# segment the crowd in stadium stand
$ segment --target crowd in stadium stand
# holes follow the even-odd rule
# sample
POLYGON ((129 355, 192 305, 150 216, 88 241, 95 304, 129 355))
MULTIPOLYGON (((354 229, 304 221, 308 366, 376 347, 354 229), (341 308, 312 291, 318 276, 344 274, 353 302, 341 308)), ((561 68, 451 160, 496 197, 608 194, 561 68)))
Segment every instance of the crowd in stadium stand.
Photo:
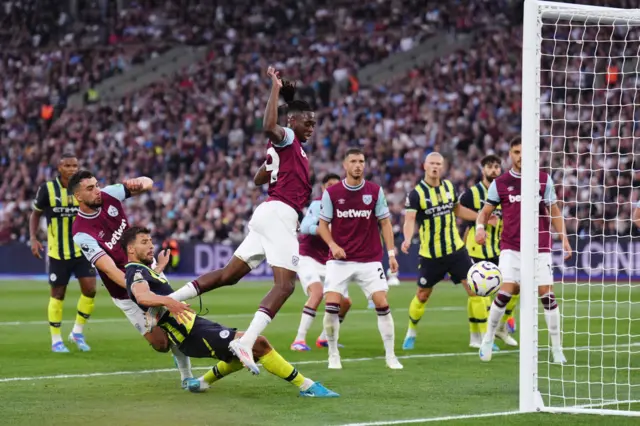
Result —
MULTIPOLYGON (((316 184, 327 171, 342 173, 340 158, 349 146, 360 146, 367 152, 369 177, 385 186, 397 233, 400 227, 405 197, 421 176, 424 155, 436 149, 447 158, 446 176, 462 191, 476 182, 479 176, 478 159, 493 152, 506 160, 510 138, 520 133, 522 26, 497 17, 509 1, 446 1, 436 6, 415 0, 352 5, 345 0, 320 2, 289 1, 283 9, 273 0, 254 5, 241 0, 234 3, 239 9, 208 8, 194 1, 197 13, 171 15, 172 3, 149 1, 120 24, 109 38, 115 52, 134 39, 213 45, 204 61, 109 105, 90 105, 81 109, 66 108, 56 120, 43 121, 35 105, 44 97, 59 96, 75 75, 81 86, 96 67, 95 57, 77 66, 69 49, 54 62, 38 49, 17 60, 3 59, 4 88, 0 93, 1 122, 0 133, 0 243, 12 239, 28 241, 28 217, 36 186, 55 175, 55 163, 62 152, 71 151, 106 184, 137 175, 150 175, 158 185, 154 193, 126 202, 130 220, 152 227, 160 237, 211 242, 239 243, 245 235, 246 225, 255 206, 265 198, 266 188, 255 188, 251 178, 266 156, 260 125, 270 82, 264 75, 267 65, 275 65, 286 78, 297 81, 300 96, 311 101, 318 110, 318 126, 307 146, 316 184), (470 49, 453 53, 377 87, 358 87, 357 69, 398 51, 407 50, 438 30, 470 31, 486 25, 470 49), (201 16, 202 21, 185 23, 184 16, 201 16)), ((622 69, 616 82, 608 81, 611 64, 579 59, 604 45, 584 41, 612 38, 612 30, 577 32, 578 26, 546 35, 545 52, 574 57, 565 63, 546 56, 543 61, 543 78, 547 78, 542 100, 542 134, 543 165, 551 162, 559 197, 563 200, 569 233, 629 235, 630 194, 640 178, 632 172, 633 136, 633 90, 624 85, 622 69), (593 106, 578 87, 590 90, 594 100, 607 99, 608 107, 593 106), (603 163, 605 153, 619 152, 618 161, 603 163), (595 124, 572 125, 574 115, 595 124), (575 103, 569 109, 549 103, 575 103), (554 126, 543 120, 554 113, 554 126), (613 102, 631 105, 615 109, 613 102), (595 164, 603 170, 591 176, 595 164), (563 115, 568 125, 558 126, 563 115)), ((613 30, 615 40, 638 40, 637 34, 622 34, 613 30)), ((612 42, 611 49, 638 49, 630 43, 612 42)), ((114 63, 112 53, 101 57, 108 70, 114 63)), ((598 55, 617 56, 600 50, 598 55)))

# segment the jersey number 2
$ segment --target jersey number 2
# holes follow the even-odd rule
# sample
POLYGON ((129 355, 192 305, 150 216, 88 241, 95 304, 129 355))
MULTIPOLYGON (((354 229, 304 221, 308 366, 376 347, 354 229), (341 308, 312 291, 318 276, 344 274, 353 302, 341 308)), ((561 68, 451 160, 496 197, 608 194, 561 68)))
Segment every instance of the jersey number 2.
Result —
POLYGON ((270 184, 274 184, 278 179, 278 174, 279 170, 280 160, 279 156, 275 148, 271 147, 267 151, 267 156, 271 158, 271 164, 267 163, 265 169, 266 171, 271 172, 270 179, 270 184))
POLYGON ((384 272, 382 268, 378 268, 377 270, 380 274, 380 279, 382 280, 386 279, 385 278, 384 272))

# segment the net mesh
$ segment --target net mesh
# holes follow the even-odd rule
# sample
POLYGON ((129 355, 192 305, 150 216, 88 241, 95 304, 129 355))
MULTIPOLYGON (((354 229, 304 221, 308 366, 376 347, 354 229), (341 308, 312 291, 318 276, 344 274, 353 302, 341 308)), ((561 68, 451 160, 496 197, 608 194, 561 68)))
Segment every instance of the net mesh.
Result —
POLYGON ((640 411, 640 286, 636 280, 640 277, 640 239, 632 218, 640 176, 640 139, 640 107, 639 84, 640 22, 624 18, 614 22, 593 10, 585 22, 585 14, 542 19, 542 31, 538 34, 541 53, 540 78, 540 168, 551 175, 574 253, 572 259, 563 262, 562 243, 554 238, 555 291, 561 311, 562 340, 567 363, 562 366, 554 364, 542 308, 538 312, 538 386, 546 406, 640 411))

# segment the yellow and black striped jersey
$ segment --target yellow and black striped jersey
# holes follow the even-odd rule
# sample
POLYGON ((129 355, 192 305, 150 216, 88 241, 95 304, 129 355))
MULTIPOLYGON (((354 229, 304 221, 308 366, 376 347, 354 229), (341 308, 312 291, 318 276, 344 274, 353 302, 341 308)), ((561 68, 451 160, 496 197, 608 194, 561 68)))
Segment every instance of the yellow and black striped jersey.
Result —
POLYGON ((453 253, 463 248, 464 244, 458 232, 454 210, 459 201, 453 184, 448 180, 442 180, 440 186, 432 187, 422 180, 408 196, 405 205, 406 211, 416 211, 416 220, 419 225, 420 246, 419 255, 426 258, 439 258, 453 253))
MULTIPOLYGON (((498 205, 494 213, 499 219, 497 226, 486 225, 485 229, 486 233, 486 240, 485 244, 481 246, 475 242, 475 223, 469 223, 470 228, 466 240, 466 246, 470 256, 476 258, 488 260, 500 256, 500 237, 502 232, 503 226, 501 215, 501 206, 498 205)), ((467 190, 462 196, 460 200, 461 205, 474 211, 479 212, 483 207, 488 195, 488 189, 480 182, 467 190)))
POLYGON ((43 212, 46 216, 48 232, 48 256, 53 259, 62 260, 74 259, 82 256, 80 248, 74 244, 72 234, 72 225, 79 210, 79 204, 75 197, 67 191, 58 178, 41 185, 38 190, 32 206, 34 210, 43 212))

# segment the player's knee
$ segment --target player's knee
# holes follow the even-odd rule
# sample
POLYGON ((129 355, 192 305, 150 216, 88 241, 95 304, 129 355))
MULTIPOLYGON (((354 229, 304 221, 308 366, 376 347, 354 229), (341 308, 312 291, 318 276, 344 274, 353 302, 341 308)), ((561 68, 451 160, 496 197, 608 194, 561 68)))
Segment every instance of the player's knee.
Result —
POLYGON ((51 287, 51 293, 50 293, 52 298, 63 301, 65 297, 66 289, 66 287, 60 286, 58 287, 51 287))
POLYGON ((423 288, 419 288, 416 294, 416 295, 418 299, 421 303, 426 303, 431 293, 431 289, 423 288))
POLYGON ((86 297, 91 298, 95 298, 96 294, 96 289, 94 288, 90 288, 88 289, 84 289, 82 290, 82 294, 86 297))
POLYGON ((347 311, 351 308, 352 304, 350 297, 346 297, 342 299, 341 305, 342 309, 347 311))
POLYGON ((282 278, 275 281, 275 287, 283 296, 287 297, 291 296, 294 292, 295 288, 295 280, 287 278, 282 278))
POLYGON ((271 346, 267 339, 263 336, 259 336, 256 341, 253 347, 253 352, 254 358, 260 358, 266 354, 271 351, 271 346))

